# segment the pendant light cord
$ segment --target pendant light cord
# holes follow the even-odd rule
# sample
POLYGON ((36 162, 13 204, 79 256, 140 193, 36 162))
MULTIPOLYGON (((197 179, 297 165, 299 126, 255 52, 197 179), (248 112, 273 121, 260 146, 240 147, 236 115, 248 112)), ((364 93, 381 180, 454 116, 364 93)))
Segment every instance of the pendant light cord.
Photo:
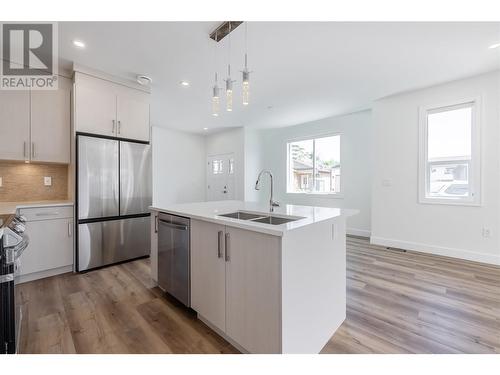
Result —
POLYGON ((215 80, 215 85, 217 85, 217 46, 218 34, 218 30, 216 30, 215 35, 214 53, 214 62, 215 80))
POLYGON ((245 22, 245 70, 247 70, 247 54, 248 50, 247 35, 247 30, 248 22, 249 21, 245 22))
POLYGON ((230 61, 231 55, 230 57, 231 49, 231 21, 229 21, 229 25, 228 40, 228 79, 230 79, 231 75, 231 68, 230 61))

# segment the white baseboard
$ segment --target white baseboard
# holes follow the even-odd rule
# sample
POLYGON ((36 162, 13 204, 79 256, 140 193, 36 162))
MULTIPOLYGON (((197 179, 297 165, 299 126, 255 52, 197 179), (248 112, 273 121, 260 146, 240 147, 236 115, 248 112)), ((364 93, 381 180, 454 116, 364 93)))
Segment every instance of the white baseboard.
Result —
MULTIPOLYGON (((61 274, 71 272, 73 271, 73 266, 72 265, 48 270, 32 273, 24 275, 21 275, 19 279, 19 283, 22 283, 31 281, 45 278, 61 274)), ((22 270, 22 265, 21 268, 22 270)))
POLYGON ((496 265, 500 265, 500 255, 484 254, 468 250, 431 245, 427 244, 391 239, 381 237, 371 236, 370 239, 370 243, 376 245, 395 248, 406 250, 437 255, 456 258, 472 261, 496 265))
POLYGON ((348 228, 347 227, 346 232, 348 235, 359 236, 363 237, 370 238, 371 234, 371 231, 362 229, 352 228, 348 228))

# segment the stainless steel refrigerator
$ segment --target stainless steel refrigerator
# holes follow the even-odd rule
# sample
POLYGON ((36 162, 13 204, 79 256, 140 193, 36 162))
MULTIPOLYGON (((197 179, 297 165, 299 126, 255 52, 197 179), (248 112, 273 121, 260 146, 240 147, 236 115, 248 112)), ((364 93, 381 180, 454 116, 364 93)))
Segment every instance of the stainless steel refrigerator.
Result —
POLYGON ((124 141, 111 138, 83 135, 77 135, 77 170, 76 199, 78 220, 76 269, 82 271, 144 256, 150 254, 150 217, 149 209, 152 199, 151 149, 149 144, 142 142, 124 141))

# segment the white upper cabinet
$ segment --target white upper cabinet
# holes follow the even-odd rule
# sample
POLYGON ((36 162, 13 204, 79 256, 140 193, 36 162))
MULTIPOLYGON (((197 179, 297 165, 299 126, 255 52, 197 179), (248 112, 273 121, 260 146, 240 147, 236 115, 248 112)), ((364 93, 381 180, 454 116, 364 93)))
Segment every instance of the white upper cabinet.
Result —
POLYGON ((150 94, 145 92, 108 81, 77 72, 75 78, 76 93, 75 98, 75 122, 77 131, 86 133, 104 135, 135 140, 150 141, 150 136, 149 112, 150 108, 150 94))
POLYGON ((149 119, 150 113, 149 96, 150 95, 137 90, 127 89, 121 91, 117 98, 117 120, 118 124, 117 133, 118 137, 138 140, 149 141, 150 137, 150 132, 149 119))
POLYGON ((29 91, 24 91, 0 90, 0 159, 5 160, 29 160, 30 112, 30 95, 29 91))
POLYGON ((32 161, 39 161, 70 164, 70 133, 71 85, 71 81, 63 77, 59 77, 58 90, 34 91, 31 92, 31 147, 30 152, 32 161))
POLYGON ((116 95, 114 85, 107 81, 85 76, 77 75, 75 89, 75 117, 76 131, 102 135, 115 136, 117 130, 116 117, 116 95))
POLYGON ((59 88, 55 90, 9 91, 4 90, 0 91, 0 160, 8 160, 42 162, 65 163, 70 163, 71 96, 71 81, 63 77, 59 77, 59 88))

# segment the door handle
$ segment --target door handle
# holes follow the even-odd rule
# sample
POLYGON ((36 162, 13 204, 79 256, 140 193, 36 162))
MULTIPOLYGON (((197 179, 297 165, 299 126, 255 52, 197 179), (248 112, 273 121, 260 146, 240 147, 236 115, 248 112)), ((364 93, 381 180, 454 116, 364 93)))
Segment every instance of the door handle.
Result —
POLYGON ((116 121, 117 120, 112 120, 112 131, 113 135, 115 133, 116 121))
POLYGON ((225 236, 225 261, 228 262, 230 261, 230 256, 229 252, 230 248, 229 243, 230 245, 230 233, 226 233, 225 236))
POLYGON ((165 226, 173 229, 182 230, 187 230, 188 226, 186 225, 182 225, 171 223, 168 222, 160 219, 160 223, 165 226))
POLYGON ((218 247, 217 256, 218 258, 222 258, 222 243, 223 231, 218 231, 218 247))

